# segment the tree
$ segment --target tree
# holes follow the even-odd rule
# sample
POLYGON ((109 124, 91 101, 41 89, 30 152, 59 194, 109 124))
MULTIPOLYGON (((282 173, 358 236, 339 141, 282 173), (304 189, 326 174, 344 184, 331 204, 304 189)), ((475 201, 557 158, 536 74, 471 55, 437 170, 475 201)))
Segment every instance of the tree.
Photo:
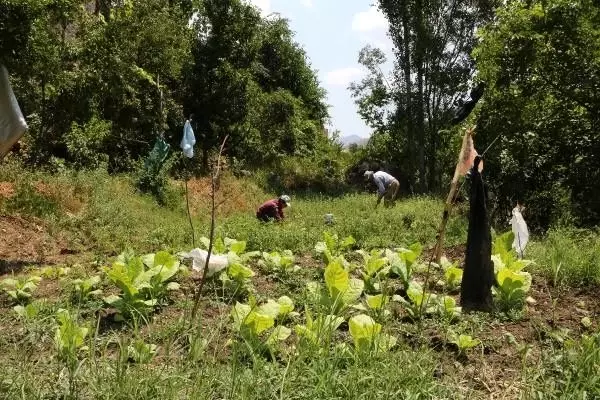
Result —
POLYGON ((0 63, 6 65, 10 71, 14 65, 17 65, 14 61, 19 59, 27 49, 33 23, 40 14, 43 9, 42 1, 38 0, 24 0, 16 1, 2 0, 0 3, 0 14, 2 17, 0 20, 0 63))
POLYGON ((25 148, 31 162, 44 165, 54 157, 62 158, 75 168, 95 168, 108 159, 109 172, 128 171, 136 167, 139 159, 146 156, 159 135, 164 135, 173 148, 178 147, 185 114, 196 113, 196 131, 204 168, 207 172, 210 154, 226 134, 230 136, 225 154, 247 164, 262 165, 283 155, 309 156, 322 144, 321 131, 328 114, 323 92, 302 48, 295 42, 286 20, 275 18, 263 19, 257 9, 240 0, 120 0, 0 0, 0 62, 7 64, 15 90, 30 127, 25 148))
POLYGON ((226 154, 255 165, 271 161, 280 154, 305 154, 315 147, 318 131, 327 116, 327 109, 323 101, 324 91, 319 87, 316 75, 309 65, 304 52, 292 39, 292 34, 285 19, 263 20, 256 9, 238 0, 205 0, 198 10, 198 17, 195 23, 195 36, 192 50, 193 58, 186 75, 186 84, 189 95, 186 102, 186 110, 196 115, 196 130, 202 144, 202 164, 205 171, 208 167, 209 153, 225 135, 231 136, 226 154))
POLYGON ((451 110, 455 103, 466 90, 473 73, 473 62, 469 55, 476 44, 475 29, 491 16, 489 2, 437 0, 380 0, 379 7, 388 19, 397 63, 388 88, 390 93, 385 94, 381 72, 371 66, 381 64, 382 58, 368 48, 361 52, 362 63, 368 67, 372 74, 361 83, 352 87, 365 119, 375 122, 380 132, 388 131, 397 147, 395 158, 405 160, 404 173, 408 176, 409 182, 421 192, 438 188, 441 183, 442 170, 438 161, 438 152, 443 150, 449 139, 443 135, 452 117, 451 110), (393 112, 387 111, 392 106, 393 112))
POLYGON ((600 39, 600 5, 590 0, 563 1, 559 0, 518 2, 509 2, 499 10, 496 20, 481 31, 481 42, 474 54, 479 71, 478 78, 486 83, 489 88, 477 119, 479 135, 486 143, 500 137, 486 159, 486 171, 497 197, 502 216, 506 216, 517 201, 528 206, 528 222, 535 227, 544 228, 573 217, 580 223, 593 224, 600 221, 600 187, 596 184, 600 178, 600 39))
POLYGON ((79 164, 66 143, 85 143, 85 136, 79 132, 89 132, 92 142, 97 143, 100 136, 104 137, 97 150, 110 156, 112 170, 119 171, 131 167, 131 161, 146 153, 168 118, 181 120, 181 112, 173 101, 177 93, 182 65, 190 47, 185 15, 177 8, 171 9, 166 0, 126 1, 116 5, 106 2, 110 6, 109 13, 95 15, 84 0, 53 0, 36 3, 36 8, 30 5, 26 10, 37 9, 31 16, 31 24, 25 45, 11 62, 21 67, 11 71, 15 82, 15 88, 30 122, 30 153, 33 162, 44 163, 53 155, 79 164), (106 135, 79 128, 90 122, 90 127, 106 127, 102 120, 110 121, 110 132, 106 135), (164 115, 160 114, 159 76, 164 99, 164 115), (71 133, 79 136, 76 141, 70 140, 71 133))

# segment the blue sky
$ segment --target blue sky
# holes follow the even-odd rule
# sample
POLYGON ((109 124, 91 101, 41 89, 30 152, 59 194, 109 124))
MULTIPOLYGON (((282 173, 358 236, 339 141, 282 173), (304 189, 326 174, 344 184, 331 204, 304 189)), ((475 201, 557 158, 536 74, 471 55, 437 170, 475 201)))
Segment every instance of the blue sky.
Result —
POLYGON ((374 45, 384 50, 390 59, 392 45, 387 35, 387 22, 384 16, 373 6, 374 0, 248 0, 262 10, 263 15, 277 13, 290 21, 291 29, 296 32, 295 40, 305 49, 314 69, 318 70, 319 80, 328 93, 327 101, 330 106, 331 124, 330 129, 338 129, 342 136, 357 135, 364 137, 370 136, 370 130, 358 116, 356 106, 347 87, 353 81, 360 80, 366 71, 358 64, 358 55, 361 48, 368 44, 374 45))

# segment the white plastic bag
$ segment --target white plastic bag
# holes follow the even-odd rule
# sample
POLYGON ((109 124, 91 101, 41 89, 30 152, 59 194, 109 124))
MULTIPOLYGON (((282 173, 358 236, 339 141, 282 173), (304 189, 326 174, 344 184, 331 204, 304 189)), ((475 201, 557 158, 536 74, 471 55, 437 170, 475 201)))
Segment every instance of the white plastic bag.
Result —
POLYGON ((4 66, 0 64, 0 160, 9 152, 12 147, 24 134, 28 127, 19 107, 18 103, 10 85, 8 77, 8 72, 4 66))
MULTIPOLYGON (((199 272, 203 272, 208 254, 208 251, 197 248, 184 255, 182 257, 192 259, 192 269, 199 272)), ((229 263, 228 257, 225 255, 219 255, 211 254, 207 273, 207 277, 213 276, 228 267, 229 263)))
POLYGON ((519 258, 523 258, 525 253, 525 248, 527 244, 529 239, 529 235, 528 228, 524 219, 522 215, 519 205, 512 210, 512 220, 511 218, 512 231, 514 234, 514 240, 512 246, 515 249, 519 256, 519 258))
POLYGON ((184 126, 184 130, 182 139, 180 145, 183 151, 184 155, 188 158, 193 158, 194 152, 193 148, 196 142, 195 136, 189 120, 187 120, 184 126))

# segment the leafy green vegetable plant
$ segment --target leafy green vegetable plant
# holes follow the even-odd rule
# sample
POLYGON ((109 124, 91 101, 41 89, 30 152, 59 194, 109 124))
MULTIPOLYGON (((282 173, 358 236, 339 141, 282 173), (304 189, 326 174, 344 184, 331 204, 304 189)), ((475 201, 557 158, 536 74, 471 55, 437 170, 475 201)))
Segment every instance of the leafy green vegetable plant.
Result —
POLYGON ((221 283, 222 286, 223 296, 228 296, 239 299, 244 298, 253 291, 252 282, 251 278, 255 276, 254 270, 243 264, 241 258, 231 252, 229 255, 229 264, 227 268, 218 275, 218 279, 221 283))
POLYGON ((316 253, 322 256, 324 262, 328 264, 332 262, 334 258, 341 256, 351 248, 357 242, 351 235, 341 240, 340 240, 337 234, 332 234, 326 231, 323 234, 323 241, 316 244, 315 249, 316 253))
POLYGON ((326 314, 341 315, 351 306, 357 302, 363 291, 364 287, 364 283, 362 279, 351 278, 349 272, 344 268, 342 257, 338 257, 331 262, 326 268, 324 273, 325 283, 325 288, 319 282, 308 282, 307 287, 309 297, 314 304, 324 307, 326 314))
POLYGON ((367 309, 369 313, 376 321, 381 322, 387 319, 391 315, 390 311, 386 307, 389 303, 392 297, 381 294, 377 295, 366 295, 366 301, 367 309))
POLYGON ((518 260, 512 249, 512 242, 515 236, 511 231, 496 238, 493 245, 493 254, 492 259, 494 263, 495 275, 497 285, 494 289, 500 308, 504 311, 522 308, 526 297, 531 285, 532 280, 531 275, 523 270, 533 262, 529 260, 518 260))
POLYGON ((363 258, 364 263, 361 269, 361 273, 365 286, 365 291, 370 294, 377 294, 382 290, 381 285, 381 280, 385 278, 389 272, 389 268, 385 268, 388 262, 387 258, 383 256, 383 252, 378 250, 372 250, 370 253, 363 250, 359 250, 358 252, 363 258))
POLYGON ((301 339, 301 343, 305 343, 312 347, 320 350, 324 349, 328 349, 332 341, 333 334, 344 321, 344 318, 335 315, 327 314, 318 314, 313 318, 312 314, 309 309, 305 313, 305 318, 306 320, 304 325, 296 325, 294 329, 296 333, 301 339))
POLYGON ((384 353, 390 350, 396 344, 397 340, 395 337, 381 333, 382 325, 376 322, 369 315, 361 314, 352 317, 349 321, 349 325, 350 335, 352 336, 355 350, 358 355, 367 355, 384 353))
POLYGON ((31 321, 35 319, 40 313, 40 304, 34 301, 26 305, 17 305, 12 308, 18 316, 22 319, 26 321, 31 321))
POLYGON ((458 262, 452 263, 444 257, 442 257, 440 265, 444 272, 444 283, 446 287, 450 292, 454 292, 459 288, 462 281, 463 271, 462 269, 458 267, 458 262))
POLYGON ((24 304, 28 302, 31 298, 33 293, 37 288, 37 286, 42 279, 41 277, 35 276, 30 277, 8 278, 0 281, 0 287, 15 303, 24 304))
POLYGON ((423 315, 435 313, 438 309, 437 299, 437 295, 424 291, 421 285, 413 281, 411 282, 407 291, 407 296, 410 300, 407 300, 400 296, 394 296, 393 299, 403 304, 406 311, 411 318, 416 320, 422 318, 423 315))
POLYGON ((461 307, 457 306, 455 299, 449 296, 437 296, 436 300, 439 314, 442 318, 449 322, 453 321, 459 317, 461 313, 461 307))
POLYGON ((156 354, 157 350, 157 346, 154 344, 149 344, 145 343, 142 339, 137 339, 132 342, 127 348, 128 358, 134 362, 140 364, 146 364, 150 363, 153 358, 156 354))
POLYGON ((460 335, 450 331, 449 336, 449 342, 457 346, 458 351, 460 356, 466 356, 466 352, 470 349, 476 347, 481 344, 481 341, 469 335, 460 334, 460 335))
POLYGON ((420 244, 416 243, 407 248, 400 248, 395 251, 390 250, 386 250, 386 257, 390 265, 390 271, 393 276, 399 278, 405 289, 408 289, 411 282, 416 262, 422 251, 422 247, 420 244))
POLYGON ((294 303, 287 297, 281 297, 277 301, 270 299, 265 303, 258 306, 253 298, 251 298, 249 304, 236 303, 231 312, 234 328, 238 333, 240 338, 253 357, 269 355, 272 357, 279 352, 279 344, 290 336, 291 330, 282 323, 286 318, 294 309, 294 303))
POLYGON ((59 309, 56 314, 56 318, 58 325, 55 331, 55 338, 54 336, 55 345, 61 360, 67 360, 78 357, 76 352, 84 348, 84 342, 89 332, 88 328, 78 325, 75 318, 66 309, 59 309))
POLYGON ((264 252, 262 254, 262 259, 258 263, 264 268, 267 273, 272 273, 283 276, 288 276, 292 273, 300 270, 300 266, 294 265, 295 258, 293 254, 290 250, 286 250, 281 253, 277 252, 270 252, 272 253, 264 252))
POLYGON ((102 290, 97 288, 101 281, 101 277, 97 275, 85 279, 76 279, 70 282, 70 284, 72 291, 72 296, 76 301, 81 302, 88 301, 98 297, 102 294, 102 290))
POLYGON ((55 331, 54 341, 59 360, 63 362, 68 372, 70 394, 73 396, 75 391, 75 377, 78 370, 79 362, 79 352, 87 348, 84 344, 89 331, 87 327, 80 326, 77 322, 74 316, 70 314, 68 310, 59 309, 56 314, 56 318, 58 325, 55 331))
POLYGON ((122 255, 106 272, 109 280, 117 286, 121 291, 120 295, 105 296, 104 300, 108 305, 117 309, 117 319, 121 320, 137 316, 145 316, 152 312, 167 296, 170 291, 179 290, 179 284, 173 281, 179 270, 179 263, 175 257, 165 252, 161 252, 141 257, 122 255))
MULTIPOLYGON (((240 241, 226 237, 225 239, 218 237, 214 239, 212 253, 218 255, 223 254, 223 255, 232 253, 240 257, 243 262, 247 262, 250 258, 258 257, 262 254, 258 251, 252 252, 246 252, 247 243, 244 241, 240 241)), ((199 240, 202 246, 207 251, 210 243, 210 239, 206 237, 201 237, 199 240)))
POLYGON ((70 273, 71 269, 72 268, 66 267, 47 266, 41 269, 40 274, 43 277, 47 279, 58 279, 62 277, 66 276, 70 273))
POLYGON ((496 274, 496 278, 498 285, 494 290, 501 309, 505 311, 508 311, 512 309, 519 309, 523 307, 526 296, 531 286, 531 276, 529 273, 520 271, 514 271, 508 268, 501 268, 496 274))

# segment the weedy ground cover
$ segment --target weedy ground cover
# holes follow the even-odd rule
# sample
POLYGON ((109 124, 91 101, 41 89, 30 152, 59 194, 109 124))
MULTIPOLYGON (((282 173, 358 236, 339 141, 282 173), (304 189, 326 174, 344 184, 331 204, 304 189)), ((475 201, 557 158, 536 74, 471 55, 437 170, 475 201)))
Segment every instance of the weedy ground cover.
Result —
MULTIPOLYGON (((31 174, 27 177, 34 191, 39 180, 46 185, 40 195, 56 203, 52 213, 30 212, 41 203, 21 202, 2 211, 34 222, 43 230, 68 236, 67 248, 77 249, 73 254, 54 254, 55 265, 42 269, 38 264, 8 260, 3 267, 0 315, 0 397, 10 399, 36 398, 95 399, 135 398, 140 399, 370 399, 543 398, 592 398, 600 394, 597 372, 600 367, 598 321, 600 313, 595 266, 598 237, 594 232, 556 231, 532 244, 526 256, 535 263, 519 261, 509 247, 510 235, 497 235, 494 245, 494 259, 499 286, 495 288, 496 312, 492 314, 462 314, 458 300, 466 221, 459 211, 453 216, 449 229, 448 258, 439 265, 428 265, 441 208, 439 200, 423 198, 403 199, 394 209, 373 211, 374 196, 353 195, 336 198, 296 198, 293 208, 286 210, 287 222, 281 225, 261 224, 253 217, 253 205, 270 196, 252 188, 245 205, 220 211, 215 252, 228 257, 231 265, 212 274, 202 296, 198 321, 190 322, 191 299, 200 274, 189 260, 179 258, 179 252, 191 250, 189 229, 181 202, 158 208, 152 199, 136 193, 128 177, 110 178, 100 172, 62 175, 31 174), (79 208, 70 205, 51 188, 66 184, 79 198, 79 208), (333 212, 336 223, 326 227, 322 217, 333 212), (587 244, 577 255, 578 240, 587 244)), ((195 211, 196 238, 206 234, 206 218, 200 207, 195 211)), ((230 176, 221 183, 235 197, 241 183, 230 176)), ((207 240, 198 239, 201 249, 207 240)))

